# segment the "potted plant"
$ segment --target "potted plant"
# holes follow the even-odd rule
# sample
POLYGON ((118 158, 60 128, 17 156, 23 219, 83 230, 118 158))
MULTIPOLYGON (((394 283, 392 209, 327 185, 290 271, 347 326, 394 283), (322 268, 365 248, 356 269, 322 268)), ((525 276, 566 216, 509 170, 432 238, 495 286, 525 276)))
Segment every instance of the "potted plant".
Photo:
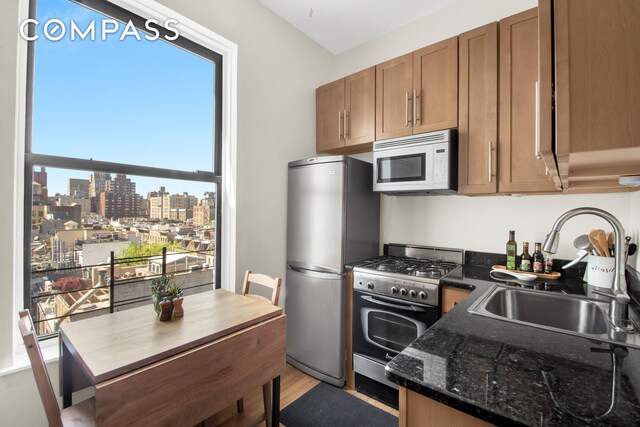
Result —
POLYGON ((152 279, 151 284, 152 299, 156 313, 160 314, 160 301, 167 301, 171 302, 174 299, 182 296, 183 288, 175 282, 174 275, 164 275, 152 279))

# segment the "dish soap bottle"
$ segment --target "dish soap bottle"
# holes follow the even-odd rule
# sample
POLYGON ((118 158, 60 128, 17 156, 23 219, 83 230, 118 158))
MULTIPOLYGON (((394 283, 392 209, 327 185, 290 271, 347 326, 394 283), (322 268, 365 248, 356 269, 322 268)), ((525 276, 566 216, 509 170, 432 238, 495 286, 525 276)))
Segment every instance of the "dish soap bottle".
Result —
POLYGON ((529 253, 529 243, 525 241, 524 243, 523 241, 523 252, 521 256, 520 266, 520 270, 523 272, 531 272, 532 268, 531 257, 529 253))
POLYGON ((517 244, 515 240, 515 231, 510 229, 509 234, 509 239, 506 244, 506 259, 507 257, 506 266, 507 270, 516 270, 516 258, 517 244))
POLYGON ((541 243, 536 242, 535 245, 535 250, 533 256, 533 272, 536 273, 543 273, 544 271, 544 257, 541 251, 541 243))

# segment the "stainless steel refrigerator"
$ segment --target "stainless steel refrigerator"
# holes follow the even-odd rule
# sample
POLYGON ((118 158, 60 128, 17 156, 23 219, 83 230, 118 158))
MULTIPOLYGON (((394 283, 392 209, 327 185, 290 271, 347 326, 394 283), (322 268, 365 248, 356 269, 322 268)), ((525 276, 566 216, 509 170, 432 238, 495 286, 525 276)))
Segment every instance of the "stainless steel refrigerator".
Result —
POLYGON ((288 174, 287 267, 285 285, 285 312, 287 316, 287 360, 295 367, 323 381, 338 386, 345 385, 345 264, 376 256, 379 252, 379 194, 372 191, 372 164, 344 156, 328 156, 289 162, 288 174))

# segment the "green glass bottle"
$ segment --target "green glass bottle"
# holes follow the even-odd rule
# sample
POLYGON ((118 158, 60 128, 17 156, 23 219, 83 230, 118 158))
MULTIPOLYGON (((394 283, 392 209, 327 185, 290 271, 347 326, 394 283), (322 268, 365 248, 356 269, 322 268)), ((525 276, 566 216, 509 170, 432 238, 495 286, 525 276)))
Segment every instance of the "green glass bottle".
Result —
POLYGON ((516 270, 517 245, 517 243, 515 240, 515 231, 510 229, 509 234, 509 239, 506 245, 506 255, 507 259, 506 266, 507 270, 516 270))

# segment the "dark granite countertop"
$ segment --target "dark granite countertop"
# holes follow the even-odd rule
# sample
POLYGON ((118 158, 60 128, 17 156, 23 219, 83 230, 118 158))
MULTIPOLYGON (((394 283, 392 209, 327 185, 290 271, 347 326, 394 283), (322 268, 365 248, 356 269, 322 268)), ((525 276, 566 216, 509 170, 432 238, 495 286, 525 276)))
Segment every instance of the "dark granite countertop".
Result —
MULTIPOLYGON (((463 266, 461 275, 444 279, 443 284, 471 289, 470 295, 389 363, 386 368, 386 377, 402 386, 477 417, 498 425, 531 425, 576 426, 591 425, 640 426, 640 351, 629 348, 627 356, 621 350, 621 373, 615 407, 608 416, 595 418, 609 409, 612 387, 612 359, 610 344, 471 314, 467 310, 484 292, 496 283, 489 275, 490 267, 463 266)), ((584 286, 580 279, 563 278, 556 282, 536 280, 532 286, 561 286, 578 294, 584 286)))

